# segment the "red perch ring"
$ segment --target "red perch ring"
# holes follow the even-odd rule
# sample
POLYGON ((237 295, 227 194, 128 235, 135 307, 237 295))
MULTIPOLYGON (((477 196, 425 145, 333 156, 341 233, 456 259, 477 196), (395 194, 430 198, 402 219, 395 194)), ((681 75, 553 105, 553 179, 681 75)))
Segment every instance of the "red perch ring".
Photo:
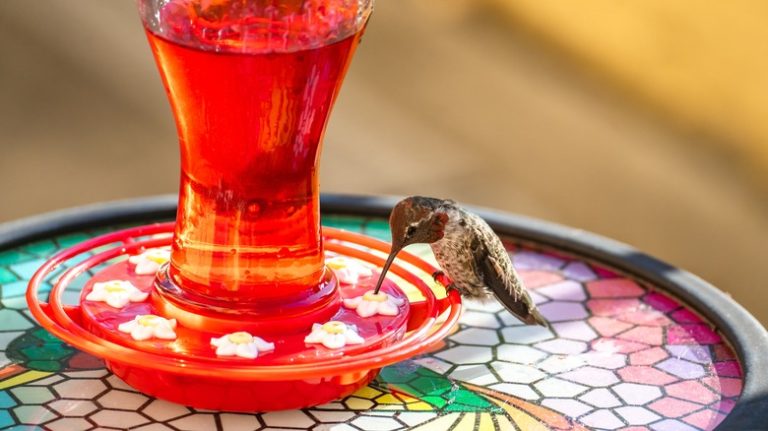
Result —
POLYGON ((125 258, 149 249, 169 245, 172 232, 173 222, 131 228, 100 236, 58 253, 44 264, 31 279, 26 295, 30 310, 43 327, 75 348, 104 359, 109 369, 137 390, 156 397, 198 408, 231 411, 261 411, 300 408, 323 404, 352 393, 375 378, 381 368, 424 352, 447 335, 460 317, 461 299, 455 291, 446 292, 443 285, 429 285, 434 267, 413 255, 401 251, 398 262, 390 269, 394 276, 386 280, 383 290, 400 303, 397 315, 361 318, 354 310, 339 305, 343 299, 359 296, 373 287, 390 244, 362 235, 330 228, 322 228, 328 254, 360 263, 373 270, 356 283, 343 283, 329 277, 336 284, 338 297, 324 315, 316 313, 249 325, 248 321, 235 313, 230 319, 215 312, 190 315, 174 306, 155 288, 154 275, 136 275, 125 258), (243 321, 243 331, 269 327, 268 331, 253 334, 274 343, 274 349, 253 359, 217 355, 210 343, 212 338, 223 335, 222 331, 236 329, 237 321, 243 321), (304 338, 320 315, 354 326, 364 342, 336 349, 305 343, 304 338), (153 314, 167 317, 170 312, 179 317, 175 340, 135 340, 117 327, 141 315, 153 314), (149 298, 118 308, 85 299, 97 283, 116 279, 130 282, 149 298), (61 265, 76 258, 77 263, 61 275, 54 284, 47 303, 37 298, 45 277, 61 265), (79 306, 62 305, 62 292, 79 277, 88 277, 82 288, 79 306))

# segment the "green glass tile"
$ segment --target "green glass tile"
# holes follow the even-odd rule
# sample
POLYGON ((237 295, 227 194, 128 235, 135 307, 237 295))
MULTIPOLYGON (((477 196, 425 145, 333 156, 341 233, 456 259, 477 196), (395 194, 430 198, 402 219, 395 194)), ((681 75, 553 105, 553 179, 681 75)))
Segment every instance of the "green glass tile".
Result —
POLYGON ((442 408, 447 405, 447 401, 441 397, 437 396, 423 396, 425 397, 420 397, 421 400, 429 404, 438 408, 442 408))
POLYGON ((15 400, 6 392, 8 391, 0 391, 0 408, 4 409, 8 408, 13 407, 17 404, 15 400))
POLYGON ((420 394, 439 395, 452 390, 454 386, 453 382, 442 376, 438 376, 435 372, 435 376, 425 377, 420 377, 410 382, 410 386, 416 389, 420 394))
POLYGON ((22 310, 27 308, 27 304, 25 296, 17 296, 9 298, 3 297, 1 302, 3 307, 16 310, 22 310))
POLYGON ((462 388, 454 393, 453 396, 454 401, 458 403, 481 408, 486 408, 491 406, 491 403, 481 396, 477 394, 466 389, 462 388))
POLYGON ((33 361, 30 361, 23 364, 28 368, 39 371, 45 371, 56 372, 61 370, 64 368, 60 362, 51 360, 37 360, 33 361))
POLYGON ((4 267, 0 267, 0 285, 4 285, 4 284, 12 282, 18 279, 18 278, 13 272, 8 269, 4 267))
POLYGON ((60 246, 62 248, 68 248, 93 237, 87 233, 78 232, 57 237, 56 241, 60 246))
POLYGON ((387 383, 394 384, 402 383, 406 383, 418 376, 412 371, 414 371, 412 367, 407 367, 399 364, 392 366, 386 367, 380 371, 380 375, 382 380, 387 383))
POLYGON ((28 406, 18 406, 13 409, 13 413, 19 420, 19 422, 29 424, 41 424, 56 418, 56 414, 44 406, 34 405, 28 406))
POLYGON ((35 272, 45 263, 46 259, 42 258, 37 258, 35 259, 11 265, 10 268, 23 279, 27 280, 31 279, 35 272))
POLYGON ((337 228, 355 232, 361 232, 365 221, 365 219, 357 216, 335 216, 332 215, 328 216, 322 216, 321 221, 322 225, 325 226, 337 228))
POLYGON ((35 255, 42 257, 46 257, 58 251, 59 247, 51 240, 45 240, 43 241, 37 241, 26 245, 22 247, 22 250, 35 255))
POLYGON ((446 412, 482 412, 483 410, 473 406, 470 406, 458 403, 449 403, 442 409, 446 412))
POLYGON ((20 352, 24 357, 37 360, 52 360, 57 361, 71 354, 71 350, 66 348, 62 345, 52 345, 46 344, 41 346, 29 346, 21 349, 20 352))
POLYGON ((8 331, 29 329, 34 325, 22 315, 20 311, 9 309, 0 310, 0 328, 8 331))
POLYGON ((31 258, 32 256, 15 249, 11 249, 0 253, 0 265, 8 265, 20 262, 31 258))
POLYGON ((11 389, 11 391, 16 398, 23 404, 43 404, 55 398, 55 396, 48 388, 44 387, 27 386, 25 387, 19 387, 11 389))
POLYGON ((23 296, 26 292, 28 284, 28 280, 23 280, 17 281, 11 283, 3 284, 1 292, 3 300, 19 296, 23 296))
POLYGON ((3 428, 8 427, 15 424, 15 421, 11 415, 7 410, 0 410, 0 428, 3 428))
POLYGON ((391 241, 391 236, 388 223, 385 219, 369 219, 365 224, 363 233, 370 236, 386 241, 391 241))

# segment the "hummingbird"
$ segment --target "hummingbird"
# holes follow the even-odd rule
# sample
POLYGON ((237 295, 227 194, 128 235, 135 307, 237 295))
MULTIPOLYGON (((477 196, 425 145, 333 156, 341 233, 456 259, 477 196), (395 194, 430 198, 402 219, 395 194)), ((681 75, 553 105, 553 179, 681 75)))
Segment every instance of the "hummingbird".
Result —
POLYGON ((510 312, 527 325, 549 326, 537 308, 514 268, 509 256, 500 239, 483 219, 459 206, 455 201, 418 196, 412 196, 402 200, 396 204, 390 214, 389 221, 392 238, 391 249, 376 286, 375 293, 379 291, 386 274, 399 251, 413 243, 429 243, 441 270, 432 275, 437 280, 445 274, 452 281, 446 288, 457 290, 463 297, 484 300, 493 296, 510 312))

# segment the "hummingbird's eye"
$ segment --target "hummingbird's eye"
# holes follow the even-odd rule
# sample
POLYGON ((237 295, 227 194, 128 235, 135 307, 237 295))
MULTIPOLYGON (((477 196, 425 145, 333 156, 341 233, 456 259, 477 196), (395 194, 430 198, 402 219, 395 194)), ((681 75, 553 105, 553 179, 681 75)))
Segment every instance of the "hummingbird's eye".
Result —
POLYGON ((414 226, 409 226, 406 231, 406 236, 409 237, 413 236, 416 230, 416 227, 414 226))

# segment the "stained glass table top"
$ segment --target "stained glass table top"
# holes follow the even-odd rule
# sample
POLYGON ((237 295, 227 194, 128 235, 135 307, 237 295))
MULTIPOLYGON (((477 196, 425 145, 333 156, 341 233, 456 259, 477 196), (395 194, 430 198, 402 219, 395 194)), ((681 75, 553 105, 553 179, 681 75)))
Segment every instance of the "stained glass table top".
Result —
MULTIPOLYGON (((198 410, 151 398, 136 392, 106 370, 103 363, 62 343, 37 326, 27 311, 24 295, 29 278, 46 259, 59 250, 121 226, 88 228, 23 243, 0 253, 0 429, 88 430, 93 429, 181 430, 274 430, 281 429, 350 430, 556 430, 691 431, 714 430, 738 402, 743 386, 742 367, 729 343, 711 324, 684 303, 645 280, 629 276, 592 259, 508 237, 503 237, 515 264, 545 317, 553 324, 551 329, 523 326, 497 303, 467 303, 460 324, 442 345, 425 355, 384 368, 376 381, 347 398, 311 409, 253 414, 240 414, 198 410)), ((322 225, 351 230, 386 240, 390 239, 385 218, 325 213, 322 225)), ((412 246, 408 250, 426 259, 433 259, 428 246, 412 246)), ((64 299, 77 304, 76 290, 64 299)))

